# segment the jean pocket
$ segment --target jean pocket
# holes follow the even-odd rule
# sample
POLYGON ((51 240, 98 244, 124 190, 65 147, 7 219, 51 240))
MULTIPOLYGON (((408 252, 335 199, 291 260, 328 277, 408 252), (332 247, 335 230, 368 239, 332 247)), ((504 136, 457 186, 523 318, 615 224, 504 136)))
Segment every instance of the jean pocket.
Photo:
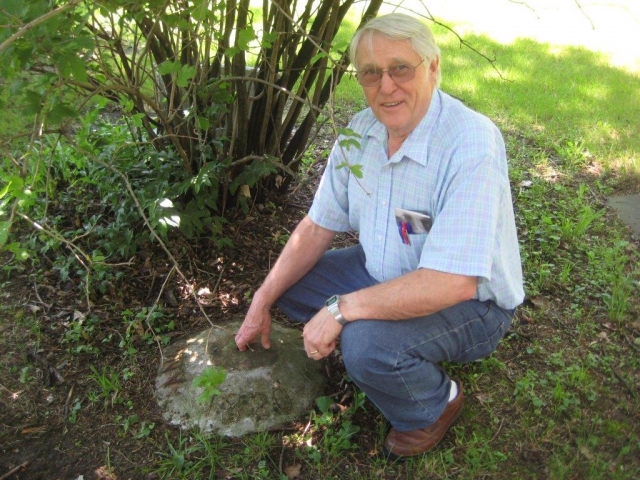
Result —
POLYGON ((468 348, 460 353, 457 357, 451 360, 458 362, 471 362, 486 357, 495 351, 500 341, 506 333, 511 323, 509 316, 504 313, 497 305, 490 303, 485 313, 468 322, 466 327, 469 338, 468 348))
POLYGON ((487 338, 491 347, 492 351, 496 349, 498 344, 510 327, 512 317, 502 309, 492 302, 489 310, 483 319, 487 338))

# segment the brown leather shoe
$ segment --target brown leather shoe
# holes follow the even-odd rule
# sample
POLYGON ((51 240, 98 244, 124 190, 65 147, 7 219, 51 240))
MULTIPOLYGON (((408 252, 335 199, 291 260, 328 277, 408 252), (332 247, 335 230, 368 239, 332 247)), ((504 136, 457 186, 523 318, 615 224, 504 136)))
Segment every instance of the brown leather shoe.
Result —
POLYGON ((444 411, 435 423, 425 428, 406 432, 401 432, 392 427, 386 438, 383 448, 386 456, 392 458, 398 458, 419 455, 428 451, 438 444, 442 439, 450 427, 461 413, 464 399, 462 386, 459 380, 453 380, 457 383, 458 389, 458 394, 455 399, 448 403, 444 411))

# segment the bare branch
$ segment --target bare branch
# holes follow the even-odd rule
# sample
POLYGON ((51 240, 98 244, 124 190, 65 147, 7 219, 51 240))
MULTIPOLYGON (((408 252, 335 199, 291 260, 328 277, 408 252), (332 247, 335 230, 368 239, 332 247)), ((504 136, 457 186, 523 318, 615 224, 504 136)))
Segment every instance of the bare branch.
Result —
POLYGON ((526 2, 515 0, 507 0, 511 3, 522 5, 527 8, 533 12, 537 19, 540 19, 540 17, 535 9, 526 2))
POLYGON ((591 19, 584 10, 579 0, 574 0, 574 2, 581 12, 589 22, 592 28, 592 30, 595 30, 595 26, 592 20, 591 19))
POLYGON ((174 265, 167 276, 159 292, 153 305, 149 310, 147 315, 145 319, 145 322, 150 332, 158 347, 161 359, 161 366, 164 362, 164 358, 161 345, 149 321, 153 312, 154 312, 158 305, 161 297, 165 288, 173 274, 176 270, 176 266, 174 265))

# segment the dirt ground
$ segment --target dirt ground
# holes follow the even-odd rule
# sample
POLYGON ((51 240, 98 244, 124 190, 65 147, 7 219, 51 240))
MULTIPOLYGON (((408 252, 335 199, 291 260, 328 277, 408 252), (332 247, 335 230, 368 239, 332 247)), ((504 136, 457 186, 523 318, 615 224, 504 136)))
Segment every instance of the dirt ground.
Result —
MULTIPOLYGON (((169 337, 178 337, 207 327, 209 323, 189 292, 210 290, 198 298, 210 320, 218 326, 243 315, 247 308, 246 294, 258 287, 292 229, 301 217, 312 194, 312 186, 300 186, 294 201, 278 206, 271 202, 258 206, 240 223, 230 225, 228 233, 236 247, 222 252, 206 242, 193 244, 181 238, 175 239, 168 245, 173 253, 180 252, 178 261, 189 281, 188 285, 175 273, 164 286, 171 269, 164 253, 157 245, 142 251, 123 270, 123 278, 110 293, 92 302, 91 310, 87 311, 83 285, 79 280, 62 282, 57 272, 49 271, 40 276, 25 264, 16 268, 2 281, 0 323, 0 479, 110 479, 111 466, 117 466, 118 479, 140 478, 140 466, 151 466, 159 451, 166 449, 165 433, 177 438, 179 431, 164 424, 154 398, 154 383, 160 358, 157 343, 143 340, 145 325, 133 324, 131 342, 137 353, 128 357, 120 346, 125 329, 119 311, 139 309, 157 303, 174 322, 176 328, 166 332, 169 337), (113 392, 110 398, 87 402, 101 391, 93 378, 92 365, 100 372, 103 367, 128 374, 121 391, 113 392), (134 414, 140 419, 123 435, 123 423, 134 414), (76 327, 81 338, 67 334, 76 327), (155 426, 145 434, 143 423, 155 426), (84 329, 77 329, 78 322, 84 322, 84 329)), ((327 362, 327 372, 341 378, 341 367, 335 362, 327 362)), ((354 241, 346 235, 341 242, 354 241)), ((235 448, 231 440, 230 453, 235 448)), ((152 472, 146 478, 156 478, 152 472)))
MULTIPOLYGON (((229 224, 226 234, 232 239, 236 248, 219 250, 207 241, 191 242, 176 236, 168 244, 187 280, 174 273, 165 253, 155 244, 139 251, 129 264, 119 267, 122 276, 87 308, 84 285, 77 277, 63 282, 57 270, 36 268, 25 263, 8 268, 9 257, 0 258, 5 268, 0 279, 0 480, 44 479, 48 480, 131 479, 158 479, 156 464, 170 441, 175 442, 182 433, 164 423, 154 398, 154 383, 160 357, 156 340, 148 337, 148 326, 126 313, 157 305, 174 324, 162 333, 171 339, 207 328, 208 322, 190 292, 194 292, 211 322, 222 325, 246 312, 248 295, 259 286, 292 230, 307 209, 320 171, 313 168, 309 181, 298 184, 290 196, 254 206, 249 215, 229 224), (121 388, 101 397, 96 372, 119 372, 121 388)), ((498 354, 503 366, 499 382, 491 383, 489 376, 476 375, 478 366, 464 367, 463 374, 478 381, 473 394, 468 395, 472 410, 483 412, 490 408, 494 417, 479 421, 496 432, 491 437, 497 451, 509 451, 532 478, 550 478, 545 466, 549 459, 551 445, 557 445, 559 435, 570 435, 574 428, 570 419, 550 433, 545 431, 542 422, 529 428, 541 430, 533 436, 542 443, 513 442, 518 433, 508 423, 521 420, 527 412, 518 404, 484 405, 491 400, 483 393, 502 388, 503 398, 511 398, 516 381, 530 369, 545 372, 549 355, 574 343, 576 326, 562 322, 561 305, 571 300, 560 293, 541 299, 529 299, 528 308, 545 310, 546 314, 531 319, 523 309, 498 354), (529 352, 541 347, 548 349, 544 356, 529 352)), ((638 426, 637 397, 634 386, 638 373, 621 369, 613 370, 618 379, 603 370, 596 373, 603 390, 614 389, 597 404, 612 424, 628 422, 638 426)), ((371 466, 381 422, 374 408, 369 404, 352 419, 359 428, 357 453, 349 454, 349 461, 365 470, 371 466)), ((329 380, 327 393, 348 406, 351 400, 342 382, 343 370, 337 358, 325 363, 329 380)), ((613 327, 605 325, 588 335, 593 342, 607 342, 613 327)), ((625 447, 625 437, 601 443, 598 448, 615 452, 625 447)), ((246 448, 240 440, 228 440, 223 449, 232 456, 246 448)), ((295 449, 282 447, 280 463, 286 465, 294 462, 295 449)), ((638 355, 638 346, 622 343, 620 357, 638 355)), ((215 478, 241 478, 226 469, 215 473, 215 478)), ((587 458, 594 453, 575 445, 569 437, 566 442, 587 458)), ((355 242, 350 234, 339 237, 338 246, 355 242)), ((306 420, 292 423, 289 429, 303 431, 306 420)), ((640 468, 638 459, 624 468, 640 468)), ((405 478, 388 474, 378 478, 405 478)), ((634 338, 630 330, 621 338, 634 338)), ((511 478, 505 472, 495 478, 511 478)), ((621 467, 612 461, 612 470, 621 467)))

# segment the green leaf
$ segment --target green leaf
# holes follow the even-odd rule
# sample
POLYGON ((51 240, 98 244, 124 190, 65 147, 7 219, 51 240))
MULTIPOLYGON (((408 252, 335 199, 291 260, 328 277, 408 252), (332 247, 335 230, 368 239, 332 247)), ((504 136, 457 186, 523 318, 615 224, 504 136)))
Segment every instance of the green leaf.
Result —
POLYGON ((267 32, 262 34, 261 47, 264 48, 271 48, 278 37, 278 33, 274 32, 267 32))
POLYGON ((253 188, 260 179, 270 174, 277 172, 277 168, 271 162, 259 160, 256 160, 246 167, 244 171, 237 176, 231 183, 229 189, 230 193, 233 195, 240 186, 245 184, 253 188))
POLYGON ((248 50, 250 42, 257 38, 254 29, 250 26, 238 32, 237 42, 236 42, 239 49, 244 51, 248 50))
MULTIPOLYGON (((21 247, 20 243, 15 242, 8 244, 3 248, 13 253, 18 260, 23 261, 27 260, 30 256, 27 250, 21 247)), ((0 247, 2 247, 2 242, 0 242, 0 247)))
POLYGON ((357 178, 363 178, 362 165, 358 164, 349 164, 348 162, 344 162, 342 163, 337 165, 335 169, 348 168, 353 175, 357 178))
POLYGON ((209 120, 205 117, 199 116, 198 119, 198 124, 200 129, 203 130, 207 130, 210 128, 210 124, 209 120))
POLYGON ((157 69, 160 74, 163 75, 173 74, 179 70, 181 66, 179 62, 174 62, 167 60, 158 65, 157 69))
POLYGON ((348 150, 352 147, 359 149, 361 146, 360 141, 359 143, 356 139, 350 138, 346 138, 339 141, 339 145, 344 148, 348 150))
POLYGON ((349 168, 351 172, 355 177, 360 179, 363 177, 362 166, 362 165, 357 164, 355 165, 350 165, 349 168))
POLYGON ((216 17, 215 10, 210 10, 208 0, 196 0, 192 9, 191 10, 191 14, 195 21, 201 23, 208 19, 215 21, 216 17))
POLYGON ((23 199, 24 197, 23 191, 24 187, 24 182, 22 178, 17 176, 13 176, 2 179, 8 183, 5 186, 0 192, 0 199, 6 195, 10 193, 13 197, 23 199))
POLYGON ((0 247, 1 247, 6 243, 11 225, 12 222, 8 221, 2 221, 4 222, 0 222, 0 247))
POLYGON ((22 112, 26 115, 31 115, 39 113, 41 111, 44 101, 44 97, 41 95, 33 91, 26 91, 24 96, 25 100, 25 106, 22 112))
POLYGON ((188 84, 191 79, 195 76, 196 72, 196 67, 191 65, 183 65, 178 71, 178 73, 176 82, 179 87, 185 88, 188 84))
POLYGON ((91 50, 95 47, 95 43, 92 37, 88 33, 84 32, 79 32, 79 36, 72 41, 71 44, 73 46, 78 50, 91 50))
POLYGON ((316 399, 316 403, 321 413, 325 414, 328 413, 333 402, 331 398, 326 396, 324 396, 316 399))
POLYGON ((58 68, 63 78, 68 79, 74 78, 75 79, 82 82, 86 82, 87 80, 86 68, 84 62, 74 53, 58 57, 58 68))
POLYGON ((310 63, 313 64, 319 60, 319 59, 324 58, 328 56, 326 52, 322 51, 318 53, 311 59, 310 63))
POLYGON ((130 116, 130 120, 135 127, 141 128, 143 125, 143 119, 145 118, 146 114, 142 113, 138 113, 130 116))
POLYGON ((351 137, 360 138, 362 138, 360 134, 350 128, 346 127, 338 127, 336 132, 340 135, 351 137))
POLYGON ((191 65, 183 65, 178 61, 172 62, 168 60, 158 65, 158 72, 162 75, 168 75, 177 74, 176 81, 177 85, 183 88, 187 86, 189 82, 196 74, 196 67, 191 65))
POLYGON ((61 103, 56 103, 51 108, 48 113, 48 118, 51 122, 56 123, 60 122, 66 118, 75 118, 79 116, 79 114, 77 110, 71 106, 61 103))
POLYGON ((342 53, 343 52, 349 47, 350 43, 344 40, 336 43, 331 46, 331 51, 334 52, 342 53))
POLYGON ((207 367, 202 373, 192 381, 192 387, 199 387, 204 389, 198 398, 198 403, 204 403, 210 400, 214 396, 219 394, 220 392, 217 388, 226 378, 226 373, 223 369, 219 369, 215 367, 207 367))

